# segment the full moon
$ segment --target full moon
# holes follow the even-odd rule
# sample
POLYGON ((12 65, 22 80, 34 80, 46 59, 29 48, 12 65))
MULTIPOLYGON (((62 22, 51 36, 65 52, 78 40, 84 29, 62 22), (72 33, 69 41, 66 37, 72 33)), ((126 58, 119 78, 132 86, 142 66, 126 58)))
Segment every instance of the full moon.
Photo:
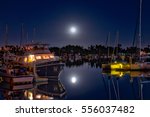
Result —
POLYGON ((70 27, 70 30, 71 34, 75 34, 77 32, 77 28, 75 26, 71 26, 73 27, 70 27))

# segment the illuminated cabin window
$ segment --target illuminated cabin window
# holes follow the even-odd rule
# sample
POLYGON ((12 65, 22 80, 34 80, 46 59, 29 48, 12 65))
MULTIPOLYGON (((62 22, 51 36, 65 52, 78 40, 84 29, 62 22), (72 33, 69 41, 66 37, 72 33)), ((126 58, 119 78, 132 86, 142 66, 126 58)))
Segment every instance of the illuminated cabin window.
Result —
POLYGON ((43 57, 40 56, 36 56, 36 59, 39 60, 43 57))
POLYGON ((24 62, 27 62, 27 57, 25 57, 24 60, 24 62))
POLYGON ((30 91, 25 91, 24 94, 24 96, 31 100, 33 100, 33 93, 30 91))
POLYGON ((35 61, 35 56, 33 55, 29 55, 28 58, 28 62, 32 62, 35 61))
POLYGON ((41 99, 42 95, 41 94, 37 94, 36 97, 37 99, 41 99))
POLYGON ((52 54, 51 53, 50 58, 54 58, 54 55, 52 54))
POLYGON ((28 94, 28 99, 33 100, 33 94, 34 93, 30 92, 28 94))
POLYGON ((47 55, 43 55, 43 59, 49 59, 49 56, 47 55))

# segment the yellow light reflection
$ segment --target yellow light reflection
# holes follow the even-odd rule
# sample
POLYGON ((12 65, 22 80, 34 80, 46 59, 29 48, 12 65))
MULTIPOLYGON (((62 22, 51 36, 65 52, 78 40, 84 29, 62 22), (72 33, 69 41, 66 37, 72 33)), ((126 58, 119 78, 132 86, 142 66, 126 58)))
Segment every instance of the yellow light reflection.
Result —
POLYGON ((118 62, 120 63, 114 62, 116 63, 113 63, 110 65, 112 70, 119 70, 120 69, 125 70, 129 70, 130 68, 130 64, 124 63, 122 63, 118 62))
POLYGON ((124 72, 112 70, 111 73, 112 76, 122 77, 124 74, 124 72))

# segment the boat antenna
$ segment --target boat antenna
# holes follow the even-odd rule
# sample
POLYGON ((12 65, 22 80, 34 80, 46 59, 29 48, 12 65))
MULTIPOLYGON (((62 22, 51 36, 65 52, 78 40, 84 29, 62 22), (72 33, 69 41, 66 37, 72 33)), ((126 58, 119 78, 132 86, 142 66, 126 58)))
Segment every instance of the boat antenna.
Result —
POLYGON ((137 18, 135 30, 134 32, 134 36, 132 44, 133 47, 137 47, 138 46, 137 43, 138 31, 139 19, 139 14, 138 12, 137 18))
POLYGON ((21 29, 21 35, 20 42, 20 46, 22 46, 22 41, 24 37, 24 24, 22 22, 21 29))
POLYGON ((27 31, 26 33, 26 44, 27 44, 29 39, 29 35, 27 31))
POLYGON ((119 31, 117 31, 116 34, 116 55, 118 55, 118 50, 119 38, 119 31))
POLYGON ((4 46, 7 46, 8 42, 8 24, 6 24, 5 29, 5 35, 4 42, 4 46))
POLYGON ((144 1, 140 0, 140 7, 139 20, 139 35, 138 33, 139 41, 139 55, 140 57, 139 57, 141 61, 141 54, 140 55, 141 51, 141 26, 142 14, 142 2, 144 1))
POLYGON ((36 38, 36 28, 34 26, 33 31, 33 38, 32 43, 36 38))
POLYGON ((118 55, 118 47, 119 35, 119 31, 116 32, 116 37, 114 46, 112 56, 113 61, 115 59, 115 55, 118 55), (116 54, 115 52, 116 50, 116 54))
POLYGON ((109 57, 109 48, 110 44, 109 46, 110 36, 110 31, 107 36, 106 42, 105 46, 106 44, 107 52, 107 57, 109 57))

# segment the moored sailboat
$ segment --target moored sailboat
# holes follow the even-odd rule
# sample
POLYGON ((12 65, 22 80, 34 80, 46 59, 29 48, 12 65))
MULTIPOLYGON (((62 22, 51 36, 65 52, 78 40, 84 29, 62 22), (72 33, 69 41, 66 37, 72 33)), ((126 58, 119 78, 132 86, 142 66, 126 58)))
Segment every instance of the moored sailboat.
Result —
POLYGON ((142 56, 141 53, 141 36, 142 38, 141 33, 141 27, 142 17, 141 19, 142 15, 142 2, 144 1, 140 0, 140 9, 139 16, 138 31, 138 36, 139 48, 138 57, 138 61, 137 61, 133 63, 132 62, 132 57, 129 57, 129 62, 121 62, 123 61, 119 62, 117 61, 109 63, 110 64, 103 64, 102 67, 103 70, 115 70, 126 71, 130 70, 128 71, 141 71, 150 70, 150 55, 147 54, 146 56, 142 56))

